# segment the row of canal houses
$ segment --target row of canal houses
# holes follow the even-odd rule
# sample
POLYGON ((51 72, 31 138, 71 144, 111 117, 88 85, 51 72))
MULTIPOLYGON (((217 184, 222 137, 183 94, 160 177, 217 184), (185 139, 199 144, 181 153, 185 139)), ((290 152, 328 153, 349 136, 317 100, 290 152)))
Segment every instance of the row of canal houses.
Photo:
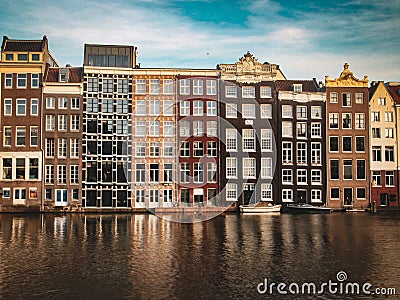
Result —
POLYGON ((235 63, 218 65, 215 69, 142 68, 137 60, 137 47, 130 46, 85 44, 83 67, 60 67, 50 52, 46 36, 41 40, 14 40, 5 36, 2 43, 0 69, 0 131, 0 211, 36 211, 73 210, 86 211, 104 209, 136 210, 144 207, 157 209, 198 206, 212 207, 236 205, 261 201, 286 204, 295 203, 309 203, 336 208, 366 208, 374 201, 379 208, 399 207, 399 155, 400 83, 368 82, 368 77, 357 79, 346 64, 337 79, 325 78, 325 84, 313 80, 287 80, 278 64, 260 63, 249 51, 235 63))

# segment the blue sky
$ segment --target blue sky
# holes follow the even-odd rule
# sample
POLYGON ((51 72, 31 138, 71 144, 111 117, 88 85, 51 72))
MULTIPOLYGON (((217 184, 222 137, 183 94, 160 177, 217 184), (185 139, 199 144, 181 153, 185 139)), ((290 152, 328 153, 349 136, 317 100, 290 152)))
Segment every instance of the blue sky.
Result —
POLYGON ((77 66, 82 64, 84 43, 136 45, 139 50, 139 61, 143 67, 168 67, 213 68, 220 63, 233 63, 249 50, 261 62, 278 63, 288 79, 310 79, 314 77, 323 81, 326 74, 333 78, 339 75, 345 62, 350 63, 350 68, 359 79, 368 74, 370 80, 400 81, 400 0, 308 1, 289 0, 283 1, 262 0, 222 1, 213 0, 199 1, 129 0, 98 1, 86 0, 66 0, 62 1, 48 0, 1 0, 0 5, 0 33, 11 38, 40 39, 45 33, 48 37, 51 51, 61 65, 70 64, 77 66))

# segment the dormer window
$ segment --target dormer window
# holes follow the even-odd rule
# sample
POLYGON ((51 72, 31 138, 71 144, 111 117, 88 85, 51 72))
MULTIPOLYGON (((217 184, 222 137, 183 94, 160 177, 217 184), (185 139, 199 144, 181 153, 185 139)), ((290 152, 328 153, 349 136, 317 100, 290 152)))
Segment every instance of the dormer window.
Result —
POLYGON ((21 61, 27 61, 28 59, 28 55, 26 54, 18 54, 18 60, 21 61))
POLYGON ((293 91, 297 93, 301 93, 302 91, 302 84, 293 84, 293 91))
POLYGON ((68 80, 68 69, 66 68, 60 68, 59 73, 59 82, 67 82, 68 80))
POLYGON ((13 61, 14 59, 14 54, 6 54, 6 61, 13 61))
POLYGON ((32 61, 39 61, 40 59, 40 55, 38 54, 32 54, 31 57, 32 57, 32 61))

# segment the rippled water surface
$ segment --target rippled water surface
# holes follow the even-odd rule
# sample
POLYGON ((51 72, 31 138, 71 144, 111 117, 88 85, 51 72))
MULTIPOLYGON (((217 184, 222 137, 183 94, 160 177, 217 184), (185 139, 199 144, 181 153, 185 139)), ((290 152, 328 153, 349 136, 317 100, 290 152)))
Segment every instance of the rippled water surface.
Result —
POLYGON ((372 216, 362 213, 352 214, 308 215, 225 215, 198 224, 182 224, 165 221, 152 215, 20 215, 0 214, 0 299, 231 299, 387 299, 382 297, 331 294, 315 295, 281 295, 275 290, 273 295, 257 293, 257 285, 268 277, 268 283, 293 283, 337 281, 336 277, 339 270, 347 274, 347 282, 370 283, 375 287, 395 287, 398 295, 392 299, 400 298, 400 215, 378 215, 372 216))

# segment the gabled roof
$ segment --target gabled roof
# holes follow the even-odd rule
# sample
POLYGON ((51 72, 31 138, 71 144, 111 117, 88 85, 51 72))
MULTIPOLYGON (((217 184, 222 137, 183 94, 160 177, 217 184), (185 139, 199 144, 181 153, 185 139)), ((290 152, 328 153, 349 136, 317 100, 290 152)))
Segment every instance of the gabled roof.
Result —
POLYGON ((379 85, 379 83, 375 83, 377 84, 374 84, 370 87, 368 89, 369 94, 369 98, 370 100, 376 91, 379 85))
POLYGON ((43 52, 47 47, 47 38, 45 35, 42 40, 14 40, 10 39, 6 36, 3 36, 2 51, 11 51, 32 52, 43 52))
POLYGON ((400 105, 400 84, 398 85, 391 85, 390 83, 386 85, 386 86, 390 94, 394 101, 397 105, 400 105))
POLYGON ((59 82, 59 77, 60 69, 64 69, 68 70, 68 74, 67 78, 68 78, 67 82, 70 83, 78 83, 82 82, 83 74, 83 68, 81 67, 66 67, 64 68, 49 68, 45 80, 45 82, 59 82))
POLYGON ((277 80, 276 83, 276 87, 278 91, 293 91, 293 85, 296 84, 302 84, 302 92, 319 92, 318 88, 313 80, 277 80))

